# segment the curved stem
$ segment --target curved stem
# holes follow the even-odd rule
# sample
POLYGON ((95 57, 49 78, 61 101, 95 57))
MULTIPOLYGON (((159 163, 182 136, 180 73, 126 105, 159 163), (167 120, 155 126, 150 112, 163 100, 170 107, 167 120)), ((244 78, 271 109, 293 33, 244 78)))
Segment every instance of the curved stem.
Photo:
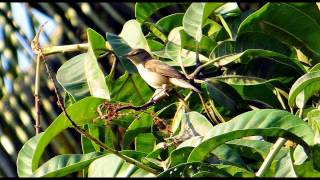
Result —
POLYGON ((283 138, 279 138, 276 142, 271 148, 271 149, 263 163, 256 174, 257 177, 262 177, 266 170, 268 169, 274 158, 277 154, 283 145, 284 145, 286 141, 287 140, 283 138))

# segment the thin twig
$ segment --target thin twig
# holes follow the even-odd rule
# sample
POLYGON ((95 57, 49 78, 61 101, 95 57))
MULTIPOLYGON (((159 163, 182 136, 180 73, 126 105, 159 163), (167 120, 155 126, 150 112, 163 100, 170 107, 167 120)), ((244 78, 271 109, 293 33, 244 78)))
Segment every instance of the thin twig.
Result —
MULTIPOLYGON (((256 176, 258 177, 262 177, 266 170, 268 169, 274 158, 280 150, 282 146, 286 143, 287 140, 284 138, 278 138, 274 145, 272 146, 270 151, 265 159, 263 163, 257 172, 256 171, 256 176)), ((299 113, 299 118, 303 119, 303 109, 301 109, 299 113)), ((293 113, 292 111, 291 113, 293 113)))
POLYGON ((34 94, 35 102, 35 108, 36 114, 35 123, 34 128, 35 126, 36 135, 38 135, 40 131, 40 114, 41 116, 40 109, 40 102, 41 102, 39 94, 40 84, 40 61, 43 59, 41 46, 40 46, 39 42, 40 34, 43 30, 44 25, 48 22, 46 22, 40 26, 39 29, 34 38, 31 42, 31 47, 33 52, 37 55, 36 58, 36 65, 35 84, 35 90, 34 94))

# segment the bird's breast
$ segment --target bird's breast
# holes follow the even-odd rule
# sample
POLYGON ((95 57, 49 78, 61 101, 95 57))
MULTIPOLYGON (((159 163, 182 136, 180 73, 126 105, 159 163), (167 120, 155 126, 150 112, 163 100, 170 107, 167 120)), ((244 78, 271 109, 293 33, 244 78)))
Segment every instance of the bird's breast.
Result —
POLYGON ((163 76, 162 75, 155 72, 151 71, 147 69, 141 64, 137 65, 137 67, 140 76, 144 79, 144 81, 152 87, 156 89, 161 89, 163 84, 167 84, 169 83, 169 79, 167 77, 163 76))

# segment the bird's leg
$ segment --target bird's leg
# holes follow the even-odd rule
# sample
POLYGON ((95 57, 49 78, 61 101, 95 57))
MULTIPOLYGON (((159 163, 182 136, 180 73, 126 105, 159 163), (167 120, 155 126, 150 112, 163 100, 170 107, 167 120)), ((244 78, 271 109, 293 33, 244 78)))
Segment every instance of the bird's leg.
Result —
POLYGON ((152 102, 154 102, 158 100, 166 95, 168 96, 170 95, 166 92, 167 88, 167 86, 168 85, 164 84, 162 85, 162 89, 156 89, 153 95, 148 102, 154 101, 152 102))

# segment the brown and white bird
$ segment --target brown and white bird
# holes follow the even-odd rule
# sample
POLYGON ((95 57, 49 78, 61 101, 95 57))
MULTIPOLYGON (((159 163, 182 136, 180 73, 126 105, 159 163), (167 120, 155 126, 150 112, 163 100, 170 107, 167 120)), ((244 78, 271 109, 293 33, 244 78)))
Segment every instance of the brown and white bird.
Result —
POLYGON ((174 85, 184 88, 188 88, 200 93, 200 91, 189 83, 185 77, 174 68, 161 61, 152 58, 152 57, 146 50, 142 49, 134 49, 124 56, 129 59, 136 67, 140 75, 144 80, 148 84, 152 87, 156 89, 156 91, 151 99, 158 99, 155 97, 161 93, 166 91, 166 90, 174 87, 174 85))

